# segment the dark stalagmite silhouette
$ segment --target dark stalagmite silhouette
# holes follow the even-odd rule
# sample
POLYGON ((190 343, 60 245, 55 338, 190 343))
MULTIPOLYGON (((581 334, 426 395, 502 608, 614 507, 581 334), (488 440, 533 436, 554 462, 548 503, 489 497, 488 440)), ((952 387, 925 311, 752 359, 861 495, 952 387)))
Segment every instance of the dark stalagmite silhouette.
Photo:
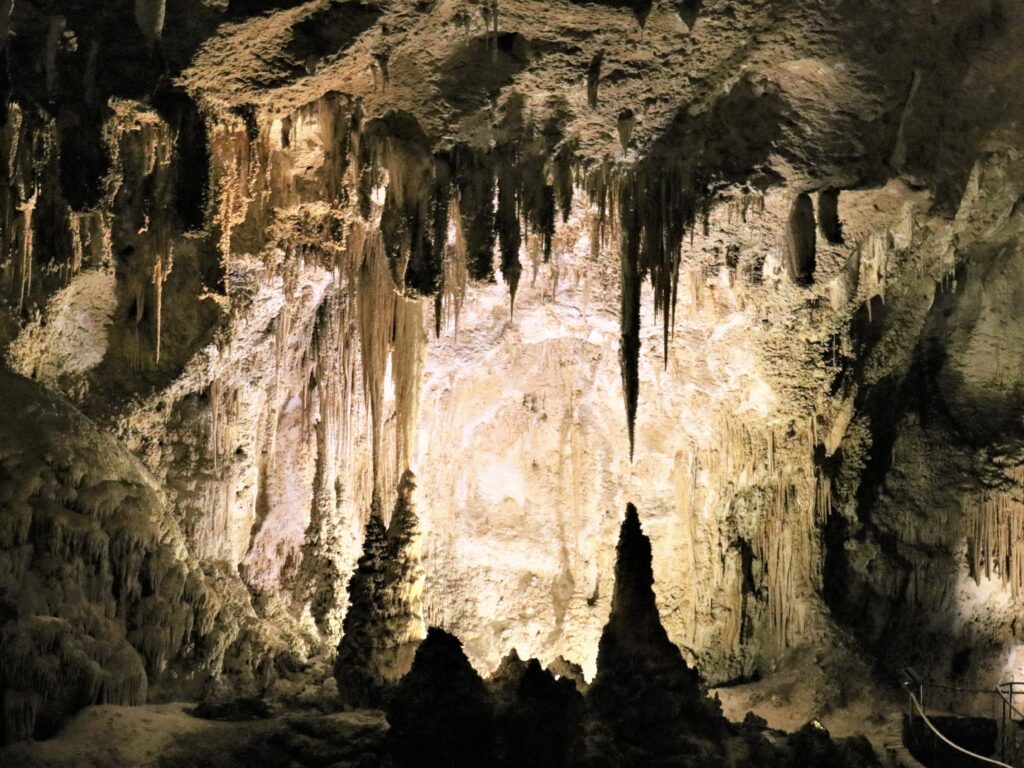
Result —
POLYGON ((431 628, 416 653, 411 670, 397 686, 387 710, 387 717, 390 727, 388 738, 389 752, 398 768, 491 768, 495 765, 492 705, 483 681, 470 664, 458 639, 440 629, 431 628))
POLYGON ((586 698, 591 716, 610 731, 609 735, 620 751, 618 765, 642 765, 649 759, 691 755, 713 765, 717 756, 713 741, 722 733, 725 723, 717 702, 708 698, 700 675, 688 666, 676 645, 670 641, 661 623, 653 589, 652 555, 650 541, 643 533, 636 507, 629 503, 620 531, 611 614, 600 639, 597 674, 586 698))

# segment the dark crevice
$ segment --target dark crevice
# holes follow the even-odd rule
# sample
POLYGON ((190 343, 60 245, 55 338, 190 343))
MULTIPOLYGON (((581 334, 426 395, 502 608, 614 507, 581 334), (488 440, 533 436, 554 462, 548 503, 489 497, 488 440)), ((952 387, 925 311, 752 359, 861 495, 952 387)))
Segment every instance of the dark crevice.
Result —
POLYGON ((197 106, 183 89, 171 88, 160 91, 154 98, 153 105, 170 126, 175 136, 175 210, 185 230, 198 230, 204 228, 210 170, 210 159, 205 122, 197 106))
POLYGON ((826 189, 819 192, 818 197, 818 218, 821 231, 827 241, 831 244, 839 245, 844 244, 842 225, 839 214, 839 190, 833 189, 826 189))
POLYGON ((792 281, 798 285, 809 285, 813 283, 816 258, 816 225, 813 204, 808 194, 802 193, 796 197, 791 207, 787 223, 784 243, 786 272, 792 281))

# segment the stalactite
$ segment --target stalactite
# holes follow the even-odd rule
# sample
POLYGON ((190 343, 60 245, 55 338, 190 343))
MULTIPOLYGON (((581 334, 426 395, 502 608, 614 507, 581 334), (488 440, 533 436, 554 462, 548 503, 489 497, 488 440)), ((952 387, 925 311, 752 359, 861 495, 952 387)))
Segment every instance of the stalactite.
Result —
POLYGON ((598 95, 600 78, 604 52, 600 51, 592 57, 588 66, 587 79, 587 92, 588 104, 592 109, 596 109, 598 105, 598 95))
POLYGON ((574 143, 567 142, 557 152, 552 162, 553 185, 559 207, 561 211, 563 223, 567 223, 571 216, 575 187, 574 170, 573 165, 576 148, 574 143))
POLYGON ((134 11, 136 23, 151 47, 155 46, 161 38, 165 20, 165 0, 135 0, 134 11))
MULTIPOLYGON (((341 634, 341 617, 345 614, 346 598, 342 575, 348 564, 339 557, 342 547, 337 535, 342 524, 339 518, 339 475, 351 465, 350 426, 356 374, 356 345, 358 341, 354 336, 356 302, 355 287, 351 282, 350 264, 339 270, 339 281, 331 290, 319 309, 311 343, 312 370, 319 406, 315 432, 317 449, 309 530, 302 565, 310 594, 311 612, 322 633, 335 642, 341 634)), ((355 495, 355 503, 361 503, 360 495, 355 495)))
POLYGON ((33 233, 32 218, 40 194, 36 189, 29 198, 18 206, 22 216, 22 234, 20 256, 20 284, 17 310, 19 314, 23 311, 31 293, 33 272, 33 233))
POLYGON ((517 199, 519 182, 516 176, 515 161, 510 159, 500 164, 498 174, 498 186, 496 220, 501 257, 501 273, 508 287, 510 298, 510 313, 514 313, 515 299, 522 271, 519 253, 521 242, 521 229, 517 199))
POLYGON ((466 247, 469 276, 475 280, 494 282, 494 251, 496 236, 494 223, 495 213, 495 182, 493 168, 481 154, 468 149, 459 149, 454 156, 454 174, 459 193, 459 202, 466 247))
POLYGON ((398 297, 395 303, 395 314, 392 362, 392 374, 395 390, 396 454, 395 477, 411 466, 414 454, 416 429, 419 412, 419 398, 422 382, 427 339, 423 329, 423 300, 398 297))
POLYGON ((967 539, 970 571, 977 582, 983 574, 986 579, 999 578, 1015 598, 1024 595, 1024 502, 1021 497, 1024 486, 1024 465, 1005 469, 1006 486, 965 499, 962 505, 967 539))
POLYGON ((212 379, 208 389, 208 395, 210 403, 211 425, 209 448, 215 472, 219 469, 219 462, 221 447, 221 435, 222 403, 221 382, 219 377, 212 379))
POLYGON ((795 645, 804 628, 804 604, 800 597, 801 581, 809 566, 808 531, 814 529, 793 525, 791 511, 800 508, 795 486, 785 477, 776 483, 773 498, 755 542, 755 548, 764 566, 768 597, 769 628, 780 647, 785 648, 795 645))
POLYGON ((237 227, 245 222, 250 207, 255 201, 259 181, 263 176, 263 170, 254 152, 244 121, 239 117, 227 124, 216 124, 212 130, 209 139, 211 156, 222 159, 213 165, 211 188, 214 196, 213 224, 217 233, 223 273, 224 292, 227 296, 230 292, 233 235, 237 227))
POLYGON ((163 306, 163 286, 173 267, 173 247, 167 244, 166 251, 157 253, 153 272, 153 282, 155 290, 156 337, 155 342, 155 360, 159 364, 161 355, 163 306))
POLYGON ((362 256, 358 279, 358 313, 365 396, 371 409, 374 480, 374 488, 381 488, 384 468, 383 463, 384 392, 386 369, 394 325, 396 296, 380 233, 367 231, 362 225, 356 225, 351 236, 351 247, 362 256))
POLYGON ((621 275, 620 319, 621 324, 620 363, 627 420, 630 459, 632 463, 635 446, 635 427, 639 388, 639 377, 641 274, 640 233, 637 193, 635 183, 627 183, 622 189, 620 202, 623 220, 622 240, 620 253, 621 275))
POLYGON ((626 108, 621 111, 618 116, 617 127, 620 145, 624 153, 628 151, 629 146, 636 123, 636 119, 634 111, 630 108, 626 108))
POLYGON ((458 337, 459 321, 469 277, 467 262, 467 245, 463 232, 461 208, 457 194, 453 195, 450 202, 448 231, 444 252, 442 285, 443 290, 440 296, 442 311, 437 319, 436 335, 440 336, 441 320, 446 326, 450 321, 454 328, 454 336, 458 337))

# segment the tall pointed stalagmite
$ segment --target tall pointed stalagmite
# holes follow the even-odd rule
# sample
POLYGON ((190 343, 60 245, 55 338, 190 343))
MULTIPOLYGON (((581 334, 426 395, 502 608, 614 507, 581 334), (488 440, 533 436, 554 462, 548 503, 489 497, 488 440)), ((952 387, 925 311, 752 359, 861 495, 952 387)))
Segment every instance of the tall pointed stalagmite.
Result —
POLYGON ((378 707, 386 703, 393 686, 411 667, 415 651, 425 634, 422 612, 423 569, 420 563, 420 530, 413 497, 416 487, 414 474, 407 470, 403 475, 390 525, 385 529, 379 502, 376 498, 366 529, 363 554, 349 584, 349 609, 344 622, 344 633, 339 644, 335 672, 340 694, 347 705, 359 707, 378 707))
POLYGON ((363 553, 349 582, 349 607, 343 623, 343 635, 338 647, 338 654, 335 665, 335 675, 340 695, 347 705, 358 707, 374 707, 385 698, 385 684, 378 668, 377 654, 381 640, 379 621, 384 612, 384 575, 388 553, 386 530, 380 511, 379 499, 375 497, 364 535, 363 553))
POLYGON ((387 532, 389 557, 385 573, 388 601, 385 619, 390 642, 381 652, 381 666, 386 677, 395 682, 410 670, 416 649, 425 636, 426 630, 423 617, 422 598, 425 576, 421 561, 421 533, 414 495, 417 487, 414 473, 407 469, 402 475, 395 507, 387 532))
POLYGON ((650 541, 643 532, 635 505, 628 504, 619 539, 611 612, 600 641, 596 676, 587 696, 588 707, 595 718, 610 730, 615 742, 622 745, 621 765, 642 765, 647 759, 714 750, 708 741, 722 728, 724 721, 717 703, 707 698, 700 675, 688 666, 676 645, 672 643, 661 623, 653 589, 652 555, 650 541))

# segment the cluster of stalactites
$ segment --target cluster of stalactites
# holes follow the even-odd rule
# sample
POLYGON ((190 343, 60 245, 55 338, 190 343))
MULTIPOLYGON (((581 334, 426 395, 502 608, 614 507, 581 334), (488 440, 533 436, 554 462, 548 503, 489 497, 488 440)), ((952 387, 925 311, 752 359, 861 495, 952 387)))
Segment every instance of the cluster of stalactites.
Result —
POLYGON ((370 222, 375 192, 385 186, 379 225, 394 283, 412 294, 435 296, 435 332, 440 335, 444 318, 456 318, 467 279, 489 282, 495 280, 495 248, 500 252, 500 268, 513 307, 522 271, 520 251, 526 236, 533 232, 541 237, 545 260, 551 255, 557 211, 567 220, 573 199, 573 158, 571 144, 558 145, 553 137, 528 130, 525 140, 505 143, 484 151, 460 145, 446 152, 431 152, 429 139, 414 125, 396 118, 368 123, 362 136, 359 205, 361 217, 370 222))
POLYGON ((663 361, 667 365, 669 342, 673 328, 684 237, 700 215, 707 219, 708 196, 701 185, 693 181, 682 166, 646 164, 623 171, 606 162, 587 176, 587 191, 598 212, 598 243, 603 242, 606 228, 618 232, 620 250, 621 298, 620 315, 621 329, 620 360, 631 460, 634 452, 636 415, 639 395, 640 305, 643 280, 649 279, 653 290, 655 315, 661 319, 663 335, 663 361))
POLYGON ((998 578, 1010 589, 1014 598, 1024 593, 1024 505, 1020 500, 1020 488, 1024 486, 1024 466, 1011 467, 1005 472, 1011 484, 1008 488, 995 490, 978 497, 969 498, 963 504, 968 542, 969 563, 972 575, 979 582, 983 574, 987 579, 998 578))
POLYGON ((423 300, 407 297, 397 290, 389 269, 382 233, 357 221, 347 231, 345 255, 338 263, 335 286, 324 305, 314 333, 310 373, 315 375, 321 422, 327 430, 325 450, 331 450, 332 465, 348 455, 357 361, 362 373, 363 398, 369 409, 373 464, 373 486, 379 494, 381 489, 393 486, 399 472, 412 464, 426 341, 423 300), (395 396, 395 455, 393 463, 385 456, 384 428, 389 417, 385 397, 389 361, 395 396))
POLYGON ((719 416, 713 427, 718 438, 713 445, 682 453, 675 479, 676 504, 684 524, 680 551, 687 569, 693 574, 692 589, 695 596, 690 623, 690 644, 698 643, 699 611, 713 611, 711 601, 729 578, 725 559, 699 546, 701 518, 721 515, 722 504, 728 512, 716 524, 735 527, 728 535, 749 559, 747 574, 751 583, 744 585, 720 637, 723 646, 738 652, 753 618, 764 610, 766 637, 778 650, 796 646, 806 629, 808 596, 821 590, 822 554, 814 532, 823 530, 832 508, 831 477, 821 467, 794 467, 790 457, 809 454, 809 447, 819 444, 815 421, 786 441, 779 441, 775 429, 753 429, 731 416, 719 416))

